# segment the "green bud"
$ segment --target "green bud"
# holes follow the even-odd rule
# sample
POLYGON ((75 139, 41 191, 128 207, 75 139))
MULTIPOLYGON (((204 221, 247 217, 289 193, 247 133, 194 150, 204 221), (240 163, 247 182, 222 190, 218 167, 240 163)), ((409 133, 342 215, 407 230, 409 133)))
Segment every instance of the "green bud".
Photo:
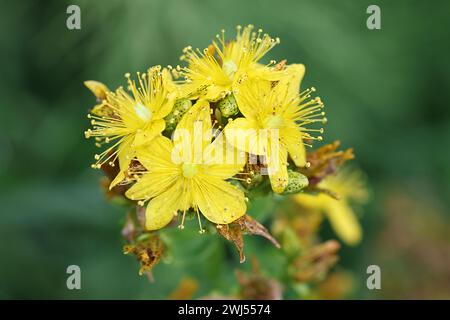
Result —
POLYGON ((288 184, 283 193, 284 194, 292 194, 297 193, 304 189, 304 188, 308 186, 309 182, 307 177, 300 173, 295 171, 289 170, 288 171, 288 184))
POLYGON ((227 118, 237 114, 239 111, 235 98, 233 94, 230 94, 218 102, 218 107, 222 114, 222 116, 227 118))
POLYGON ((191 100, 187 99, 180 99, 175 102, 171 112, 165 117, 166 125, 166 130, 170 131, 174 130, 184 114, 191 108, 192 104, 191 100))

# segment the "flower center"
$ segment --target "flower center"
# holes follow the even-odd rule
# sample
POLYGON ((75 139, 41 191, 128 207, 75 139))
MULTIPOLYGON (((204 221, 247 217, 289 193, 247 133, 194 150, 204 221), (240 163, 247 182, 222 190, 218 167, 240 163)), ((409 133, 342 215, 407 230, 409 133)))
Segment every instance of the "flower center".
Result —
POLYGON ((198 168, 196 164, 188 163, 183 163, 182 168, 183 176, 186 178, 190 179, 194 177, 198 172, 198 168))
POLYGON ((235 62, 231 60, 227 60, 223 62, 222 68, 225 73, 230 80, 233 78, 238 68, 235 62))
POLYGON ((284 126, 284 121, 282 117, 279 115, 269 115, 265 120, 265 127, 269 129, 279 129, 284 126))
POLYGON ((147 107, 140 103, 137 103, 134 107, 135 112, 137 116, 141 119, 146 122, 149 122, 151 119, 152 118, 152 114, 151 110, 147 108, 147 107))

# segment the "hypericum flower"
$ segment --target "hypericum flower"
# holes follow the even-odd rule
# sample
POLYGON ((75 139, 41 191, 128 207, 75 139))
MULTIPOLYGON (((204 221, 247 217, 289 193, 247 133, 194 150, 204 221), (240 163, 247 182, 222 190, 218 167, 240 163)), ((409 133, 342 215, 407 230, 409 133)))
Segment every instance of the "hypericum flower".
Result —
POLYGON ((146 229, 151 230, 160 229, 169 223, 179 211, 183 212, 180 228, 184 227, 186 211, 193 208, 198 217, 201 232, 202 232, 200 212, 210 221, 217 224, 228 224, 245 214, 246 208, 244 193, 236 186, 224 180, 229 179, 240 172, 244 164, 240 162, 232 162, 222 163, 214 161, 208 156, 199 156, 198 151, 203 150, 202 154, 211 155, 216 151, 226 151, 222 139, 217 138, 211 143, 212 136, 211 113, 208 101, 200 100, 183 116, 174 133, 175 143, 163 136, 156 138, 147 147, 139 148, 136 152, 137 158, 147 170, 126 193, 127 197, 133 200, 141 200, 140 205, 149 200, 146 211, 146 229), (174 154, 182 153, 179 151, 184 151, 179 161, 174 161, 174 154), (181 135, 184 145, 182 149, 177 141, 181 135), (201 132, 195 132, 200 127, 201 132), (186 157, 187 153, 193 157, 186 157), (222 142, 223 145, 215 145, 222 142))
POLYGON ((114 165, 114 161, 118 159, 120 171, 116 178, 111 183, 110 188, 122 181, 133 157, 135 148, 147 144, 165 129, 165 122, 163 118, 171 112, 176 96, 176 88, 171 79, 169 71, 156 66, 141 74, 137 73, 138 83, 130 79, 130 74, 126 74, 130 95, 121 86, 114 92, 107 91, 101 105, 96 106, 96 110, 87 115, 91 120, 93 128, 85 131, 86 138, 95 137, 97 146, 114 142, 108 148, 101 153, 95 155, 96 162, 92 168, 99 168, 108 161, 110 165, 114 165))
POLYGON ((326 193, 320 193, 316 195, 303 193, 293 196, 296 202, 302 206, 310 210, 314 210, 321 213, 325 213, 337 235, 346 243, 350 245, 355 245, 359 243, 362 237, 362 229, 350 205, 350 200, 356 203, 362 204, 368 201, 368 192, 365 187, 363 177, 361 171, 352 171, 345 169, 327 177, 318 184, 318 188, 329 190, 336 194, 339 198, 339 200, 326 193))
POLYGON ((221 30, 221 35, 217 35, 218 43, 215 40, 210 47, 201 52, 199 49, 193 50, 191 46, 185 48, 181 60, 185 60, 189 65, 184 68, 177 68, 186 79, 184 90, 186 94, 196 98, 200 93, 203 98, 212 101, 218 100, 229 94, 242 77, 257 78, 271 80, 277 80, 281 73, 273 68, 275 61, 271 61, 268 65, 263 65, 257 62, 280 41, 278 38, 274 39, 267 34, 263 34, 261 29, 254 33, 252 24, 242 29, 240 25, 237 28, 237 34, 236 39, 226 43, 225 38, 225 31, 221 30))
POLYGON ((301 167, 306 165, 306 160, 304 140, 322 140, 322 136, 312 136, 311 132, 323 133, 323 129, 306 128, 309 125, 317 122, 326 123, 323 110, 323 104, 319 98, 311 99, 311 93, 315 91, 315 88, 308 89, 299 94, 298 89, 305 70, 303 65, 291 65, 285 71, 285 77, 275 84, 267 81, 244 81, 234 92, 241 112, 246 118, 238 118, 229 122, 225 128, 226 139, 237 148, 248 152, 252 154, 265 156, 268 171, 273 191, 277 193, 282 193, 288 183, 287 158, 288 153, 296 166, 301 167))

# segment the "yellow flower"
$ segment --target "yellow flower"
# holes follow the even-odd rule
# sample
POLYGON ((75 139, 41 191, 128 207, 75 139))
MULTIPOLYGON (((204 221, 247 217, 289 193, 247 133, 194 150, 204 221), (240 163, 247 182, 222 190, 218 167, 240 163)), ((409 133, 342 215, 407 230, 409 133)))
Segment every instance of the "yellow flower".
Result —
POLYGON ((99 169, 103 163, 109 162, 113 166, 116 159, 118 159, 120 171, 116 178, 111 183, 110 188, 122 181, 132 159, 135 155, 135 149, 148 143, 165 129, 165 122, 163 118, 171 112, 176 96, 176 89, 168 71, 157 66, 149 69, 145 74, 137 73, 138 84, 126 74, 130 95, 121 87, 114 92, 106 91, 96 83, 91 81, 85 84, 94 92, 100 90, 105 96, 101 104, 96 106, 88 116, 93 127, 85 132, 85 137, 96 137, 97 145, 112 144, 101 153, 95 155, 96 163, 92 166, 99 169))
POLYGON ((301 80, 304 74, 304 65, 298 64, 289 67, 284 71, 285 77, 276 84, 268 81, 243 81, 234 92, 240 111, 246 117, 233 120, 224 128, 227 140, 237 148, 248 152, 252 154, 265 156, 268 171, 273 191, 277 193, 282 193, 288 183, 287 158, 289 154, 295 165, 301 167, 306 165, 306 154, 303 140, 322 140, 322 136, 312 136, 311 132, 323 133, 323 129, 306 128, 308 125, 318 122, 325 123, 323 104, 319 98, 311 99, 311 93, 315 91, 314 87, 299 94, 298 92, 301 80))
POLYGON ((355 245, 359 243, 362 237, 362 229, 350 205, 350 201, 361 204, 367 202, 368 198, 368 192, 364 185, 361 171, 351 171, 344 169, 334 175, 329 176, 319 183, 318 187, 324 189, 334 192, 340 198, 338 200, 325 193, 320 193, 316 195, 303 193, 294 196, 295 201, 305 208, 322 213, 325 213, 329 220, 331 225, 338 236, 346 243, 350 245, 355 245))
POLYGON ((142 175, 134 185, 126 192, 126 196, 133 200, 141 200, 141 204, 149 200, 146 210, 146 229, 151 230, 160 229, 170 222, 180 209, 183 213, 180 228, 183 228, 186 211, 190 208, 194 209, 197 214, 201 230, 202 232, 200 213, 204 215, 209 221, 219 224, 228 224, 245 214, 246 208, 244 193, 226 180, 239 173, 245 163, 234 161, 230 163, 214 161, 215 156, 222 152, 226 152, 227 145, 218 137, 211 143, 212 136, 211 132, 212 128, 209 103, 204 100, 200 100, 183 116, 174 133, 174 142, 163 136, 157 138, 147 147, 139 148, 136 152, 137 158, 148 171, 142 175))
POLYGON ((237 34, 236 39, 226 43, 224 30, 221 31, 221 35, 216 36, 218 42, 214 41, 211 46, 202 52, 198 49, 194 50, 189 46, 184 49, 181 59, 188 63, 188 67, 180 69, 182 75, 186 78, 186 82, 184 86, 184 92, 192 97, 197 97, 200 95, 205 99, 212 101, 218 100, 229 94, 240 79, 244 77, 265 79, 270 80, 277 80, 281 73, 272 67, 275 62, 271 61, 268 65, 264 65, 257 63, 261 58, 279 42, 278 38, 274 39, 266 34, 262 34, 261 28, 256 32, 252 31, 254 26, 250 25, 242 29, 240 25, 237 28, 237 34))

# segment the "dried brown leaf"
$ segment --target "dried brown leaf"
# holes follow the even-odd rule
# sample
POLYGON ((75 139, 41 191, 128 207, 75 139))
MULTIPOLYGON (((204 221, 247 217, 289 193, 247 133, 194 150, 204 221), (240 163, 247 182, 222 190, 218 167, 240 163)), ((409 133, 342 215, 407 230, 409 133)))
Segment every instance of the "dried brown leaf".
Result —
POLYGON ((264 226, 250 216, 246 215, 244 215, 244 216, 235 222, 239 224, 241 231, 245 234, 256 235, 261 236, 265 238, 271 242, 275 247, 279 249, 281 247, 277 240, 274 238, 264 226))
POLYGON ((264 226, 249 216, 245 214, 244 216, 235 221, 230 224, 224 225, 217 225, 217 229, 219 234, 229 241, 233 242, 237 249, 239 253, 241 263, 245 262, 244 246, 243 234, 252 235, 258 235, 263 237, 270 241, 275 247, 280 248, 280 244, 278 242, 268 231, 264 226))
POLYGON ((217 229, 218 233, 224 237, 226 239, 234 244, 239 253, 240 259, 240 263, 241 263, 245 262, 244 247, 244 243, 242 233, 239 226, 233 223, 226 225, 217 225, 217 229))

